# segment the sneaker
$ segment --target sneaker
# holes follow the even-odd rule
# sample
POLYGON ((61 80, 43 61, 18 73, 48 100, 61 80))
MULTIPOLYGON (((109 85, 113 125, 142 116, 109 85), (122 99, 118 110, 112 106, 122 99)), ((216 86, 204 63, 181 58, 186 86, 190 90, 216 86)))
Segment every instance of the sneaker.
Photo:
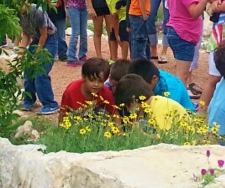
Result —
POLYGON ((114 64, 116 62, 113 60, 108 60, 108 62, 110 66, 114 64))
POLYGON ((23 104, 23 107, 19 110, 24 111, 30 111, 36 108, 37 108, 41 106, 36 103, 35 103, 31 105, 27 104, 23 104))
POLYGON ((76 67, 81 66, 85 63, 84 62, 79 60, 80 61, 75 60, 77 61, 69 61, 67 62, 67 66, 72 67, 76 67))
POLYGON ((82 56, 80 59, 79 57, 79 61, 80 61, 84 62, 88 59, 86 55, 82 56))
POLYGON ((58 59, 63 62, 66 62, 67 60, 67 56, 61 56, 63 57, 59 57, 58 59))
POLYGON ((36 113, 39 115, 48 115, 56 113, 59 111, 59 107, 53 107, 55 108, 48 107, 44 107, 39 111, 36 113))

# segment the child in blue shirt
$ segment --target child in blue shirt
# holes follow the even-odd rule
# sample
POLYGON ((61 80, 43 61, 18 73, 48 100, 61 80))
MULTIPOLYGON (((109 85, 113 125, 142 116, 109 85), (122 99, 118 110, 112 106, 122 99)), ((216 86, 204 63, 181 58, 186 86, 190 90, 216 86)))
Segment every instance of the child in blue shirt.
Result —
POLYGON ((222 44, 222 45, 218 47, 216 51, 214 53, 214 60, 217 70, 218 70, 222 77, 220 81, 216 86, 216 88, 214 92, 212 100, 210 102, 208 109, 208 123, 210 126, 214 126, 215 123, 218 123, 220 126, 219 131, 219 135, 225 135, 225 97, 224 93, 225 89, 225 43, 222 44))
POLYGON ((143 79, 147 82, 149 86, 152 90, 155 95, 165 96, 174 100, 181 104, 183 107, 191 111, 195 111, 194 106, 188 94, 185 86, 181 80, 175 76, 166 71, 160 70, 156 67, 154 63, 146 59, 137 59, 131 63, 129 68, 128 73, 132 73, 137 74, 143 77, 143 79))

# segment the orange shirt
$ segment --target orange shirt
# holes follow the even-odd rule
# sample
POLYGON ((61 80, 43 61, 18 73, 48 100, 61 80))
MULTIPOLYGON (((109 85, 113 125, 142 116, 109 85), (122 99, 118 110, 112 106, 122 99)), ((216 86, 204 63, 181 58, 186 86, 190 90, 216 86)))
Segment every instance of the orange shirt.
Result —
MULTIPOLYGON (((131 3, 129 9, 129 14, 132 15, 138 16, 142 16, 142 14, 139 3, 140 0, 131 0, 131 3)), ((142 0, 145 1, 145 6, 147 15, 148 14, 150 14, 150 10, 151 6, 150 0, 142 0)))

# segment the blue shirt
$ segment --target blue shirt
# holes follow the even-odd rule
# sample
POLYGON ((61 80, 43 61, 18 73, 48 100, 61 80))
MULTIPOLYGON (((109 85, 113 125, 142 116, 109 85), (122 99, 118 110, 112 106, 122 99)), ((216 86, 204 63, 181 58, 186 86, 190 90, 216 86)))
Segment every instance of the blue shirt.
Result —
POLYGON ((212 98, 208 108, 208 124, 211 126, 213 126, 214 121, 220 125, 219 131, 219 135, 225 135, 225 81, 223 77, 220 82, 216 85, 216 88, 213 95, 213 98, 212 98))
POLYGON ((192 111, 196 111, 195 110, 194 106, 189 96, 186 88, 182 81, 177 77, 175 76, 174 75, 162 70, 159 70, 159 79, 153 91, 155 95, 165 96, 164 92, 169 92, 169 94, 168 98, 172 99, 176 101, 182 105, 185 108, 192 111))

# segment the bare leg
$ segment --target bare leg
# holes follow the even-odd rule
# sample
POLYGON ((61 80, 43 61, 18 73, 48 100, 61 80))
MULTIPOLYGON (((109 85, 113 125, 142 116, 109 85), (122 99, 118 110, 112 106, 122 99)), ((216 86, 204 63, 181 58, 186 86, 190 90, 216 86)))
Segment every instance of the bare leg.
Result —
POLYGON ((116 61, 118 57, 118 43, 115 39, 115 41, 110 41, 111 53, 111 58, 110 59, 114 61, 116 61))
POLYGON ((127 41, 123 41, 122 44, 122 49, 121 47, 122 55, 122 59, 127 59, 128 55, 129 43, 127 41))
POLYGON ((212 98, 214 91, 216 87, 216 84, 220 81, 221 77, 219 76, 208 75, 208 78, 206 84, 204 85, 203 92, 201 96, 200 101, 204 101, 205 105, 205 108, 201 108, 199 109, 199 113, 205 113, 207 112, 207 108, 212 98))
POLYGON ((105 18, 106 30, 108 35, 108 39, 110 54, 110 59, 112 59, 112 51, 109 38, 111 29, 112 17, 111 15, 105 15, 104 18, 105 18))
POLYGON ((95 48, 97 57, 101 57, 100 58, 102 57, 101 50, 101 38, 102 34, 103 22, 103 16, 101 16, 93 18, 94 30, 94 38, 93 36, 94 44, 95 48))
POLYGON ((157 49, 157 45, 151 45, 151 56, 153 57, 157 57, 158 55, 157 49))
POLYGON ((186 61, 175 59, 176 61, 176 76, 181 79, 185 86, 187 85, 187 81, 189 73, 189 70, 191 63, 190 61, 186 61))

